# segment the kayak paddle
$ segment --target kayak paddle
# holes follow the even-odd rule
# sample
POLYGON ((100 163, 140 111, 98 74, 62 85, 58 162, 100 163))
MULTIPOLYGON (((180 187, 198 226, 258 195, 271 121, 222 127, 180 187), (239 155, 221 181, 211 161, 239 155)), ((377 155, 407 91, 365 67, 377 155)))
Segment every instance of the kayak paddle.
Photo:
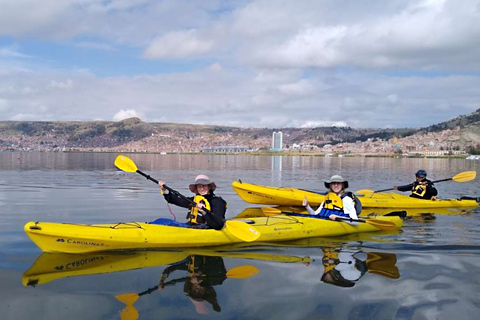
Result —
MULTIPOLYGON (((331 220, 328 218, 324 218, 324 220, 336 221, 339 222, 344 221, 353 222, 366 223, 372 225, 372 226, 381 230, 393 230, 397 229, 397 228, 394 222, 374 219, 365 219, 367 220, 359 219, 354 219, 341 217, 337 217, 335 220, 331 220)), ((320 219, 316 216, 312 216, 309 214, 304 214, 292 212, 287 212, 271 207, 262 207, 262 211, 268 216, 273 216, 281 214, 284 214, 292 216, 298 216, 315 219, 320 219)))
MULTIPOLYGON (((450 178, 433 181, 430 183, 436 183, 453 180, 453 181, 458 182, 467 182, 472 180, 475 179, 476 175, 476 171, 467 171, 459 173, 453 177, 450 178)), ((384 189, 373 191, 375 190, 365 189, 357 190, 356 193, 361 194, 365 196, 371 196, 375 193, 383 192, 388 191, 394 190, 394 188, 387 188, 389 189, 384 189)))
MULTIPOLYGON (((225 229, 228 229, 229 232, 236 237, 246 242, 250 242, 254 241, 260 237, 260 232, 255 228, 242 221, 237 221, 227 220, 225 223, 225 229)), ((123 155, 118 155, 114 163, 117 168, 125 172, 133 173, 135 172, 154 182, 157 186, 159 181, 146 174, 139 170, 133 161, 127 157, 123 155)), ((192 203, 192 205, 196 205, 196 203, 166 185, 163 185, 164 188, 175 194, 181 198, 192 203)), ((212 213, 204 208, 203 210, 208 213, 212 213)))

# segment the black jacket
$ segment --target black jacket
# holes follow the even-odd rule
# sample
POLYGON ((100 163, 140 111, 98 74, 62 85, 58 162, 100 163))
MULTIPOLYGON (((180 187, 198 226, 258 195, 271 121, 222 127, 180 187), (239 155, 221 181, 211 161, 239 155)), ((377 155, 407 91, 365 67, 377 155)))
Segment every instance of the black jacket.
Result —
POLYGON ((397 190, 404 192, 409 191, 414 191, 416 187, 422 183, 426 182, 427 184, 426 186, 421 188, 426 188, 426 193, 422 196, 420 196, 414 193, 413 193, 409 196, 412 197, 422 199, 426 199, 430 200, 433 196, 437 196, 438 192, 434 185, 430 180, 426 179, 425 179, 420 182, 416 181, 407 185, 397 187, 397 190))
MULTIPOLYGON (((214 193, 211 193, 205 196, 204 196, 210 204, 211 209, 211 213, 207 213, 199 217, 198 221, 201 223, 207 224, 209 227, 214 229, 219 230, 223 228, 225 221, 225 216, 227 205, 225 201, 221 197, 217 197, 214 193)), ((190 201, 185 200, 175 193, 170 192, 168 193, 164 193, 164 196, 167 202, 174 204, 178 206, 190 209, 192 208, 192 202, 195 197, 190 197, 188 198, 190 201)))

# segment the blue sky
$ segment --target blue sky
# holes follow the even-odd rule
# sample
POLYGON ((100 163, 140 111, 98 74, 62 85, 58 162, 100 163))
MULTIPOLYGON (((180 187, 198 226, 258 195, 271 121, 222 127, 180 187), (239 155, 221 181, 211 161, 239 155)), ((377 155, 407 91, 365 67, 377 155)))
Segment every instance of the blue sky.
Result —
POLYGON ((227 125, 246 127, 307 127, 335 125, 357 127, 418 127, 437 123, 480 109, 480 0, 393 0, 389 1, 371 0, 367 4, 353 0, 254 1, 186 0, 45 0, 40 4, 34 0, 0 1, 0 120, 116 120, 136 116, 145 121, 227 125))

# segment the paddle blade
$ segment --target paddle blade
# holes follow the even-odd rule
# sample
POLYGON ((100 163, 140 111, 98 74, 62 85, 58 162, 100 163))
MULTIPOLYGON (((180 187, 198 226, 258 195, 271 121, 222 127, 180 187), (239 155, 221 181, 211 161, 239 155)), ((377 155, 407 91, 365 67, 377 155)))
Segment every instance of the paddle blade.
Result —
POLYGON ((228 278, 243 279, 245 279, 256 275, 260 272, 258 268, 254 266, 250 265, 246 265, 242 266, 238 266, 231 269, 226 274, 228 278))
POLYGON ((381 220, 371 219, 366 219, 365 222, 381 230, 385 230, 387 231, 392 230, 396 230, 397 228, 397 227, 394 222, 381 220))
POLYGON ((366 262, 369 273, 381 275, 388 278, 392 279, 396 279, 400 278, 400 274, 398 269, 396 265, 397 260, 395 254, 385 253, 367 253, 367 258, 366 262))
POLYGON ((123 171, 132 173, 137 172, 138 168, 137 167, 133 161, 127 157, 123 155, 118 155, 114 162, 114 165, 119 169, 123 171))
POLYGON ((226 222, 226 226, 225 226, 232 235, 246 242, 251 242, 256 240, 260 237, 261 233, 255 228, 251 226, 244 222, 240 221, 227 220, 226 222))
POLYGON ((127 293, 125 294, 120 294, 115 296, 116 299, 123 303, 127 305, 130 305, 136 302, 139 297, 140 296, 136 293, 127 293))
POLYGON ((467 172, 462 172, 456 175, 452 178, 453 181, 458 182, 465 182, 473 180, 476 176, 476 171, 465 171, 467 172))
POLYGON ((139 314, 137 310, 134 306, 130 305, 128 305, 120 312, 120 316, 121 320, 136 320, 139 318, 139 314))

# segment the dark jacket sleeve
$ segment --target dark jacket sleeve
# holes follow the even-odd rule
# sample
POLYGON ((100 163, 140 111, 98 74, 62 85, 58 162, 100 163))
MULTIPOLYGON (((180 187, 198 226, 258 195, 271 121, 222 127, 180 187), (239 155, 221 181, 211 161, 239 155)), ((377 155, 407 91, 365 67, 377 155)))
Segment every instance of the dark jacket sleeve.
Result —
POLYGON ((411 184, 400 186, 398 186, 397 189, 399 191, 405 192, 408 191, 412 191, 413 185, 413 183, 411 184))
POLYGON ((168 277, 169 274, 177 270, 188 271, 188 263, 187 259, 169 266, 163 271, 162 276, 168 277))
POLYGON ((436 196, 438 195, 438 191, 437 190, 432 182, 429 182, 427 185, 427 193, 432 196, 436 196))
POLYGON ((184 199, 180 197, 177 193, 173 192, 167 192, 169 193, 164 193, 164 197, 168 203, 169 203, 182 207, 187 208, 191 208, 191 202, 193 201, 193 197, 187 199, 190 199, 190 201, 184 199))
POLYGON ((225 201, 220 197, 214 197, 211 201, 211 213, 207 213, 203 215, 208 225, 212 228, 218 230, 222 229, 224 225, 225 221, 225 216, 227 205, 225 201))

